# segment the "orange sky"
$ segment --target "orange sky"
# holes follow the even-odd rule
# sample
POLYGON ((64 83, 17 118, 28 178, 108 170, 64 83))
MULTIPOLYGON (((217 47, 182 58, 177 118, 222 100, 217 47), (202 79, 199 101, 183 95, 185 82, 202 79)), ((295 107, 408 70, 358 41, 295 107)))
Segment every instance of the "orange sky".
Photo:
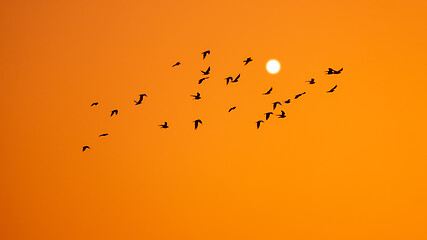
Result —
POLYGON ((427 201, 426 106, 427 4, 426 0, 412 1, 227 1, 30 1, 0 2, 0 129, 0 239, 198 239, 281 239, 427 239, 427 201), (287 100, 303 90, 307 95, 275 111, 285 110, 288 118, 267 120, 258 131, 254 123, 272 109, 271 102, 287 100), (265 63, 274 58, 281 62, 282 70, 276 75, 267 74, 265 63), (212 67, 210 78, 198 86, 200 70, 212 67), (345 69, 341 75, 327 76, 322 72, 329 67, 345 69), (224 77, 242 75, 237 84, 226 86, 224 77), (137 107, 133 103, 141 92, 149 96, 137 107), (192 121, 201 118, 204 124, 195 132, 192 121), (201 101, 193 101, 189 95, 198 92, 202 94, 201 101), (255 61, 243 68, 242 60, 251 56, 255 61), (200 52, 210 49, 212 53, 203 61, 200 52), (170 128, 164 131, 158 125, 168 120, 170 128), (339 88, 332 94, 324 93, 336 84, 339 88), (118 116, 110 118, 109 112, 119 108, 118 116), (275 88, 270 96, 261 95, 271 87, 275 88), (318 83, 310 86, 306 81, 314 77, 318 83), (177 61, 183 62, 177 69, 169 67, 177 61), (82 145, 89 145, 92 149, 82 153, 82 145), (109 132, 109 137, 97 138, 103 132, 109 132), (228 114, 228 108, 235 105, 237 110, 228 114), (100 101, 97 107, 89 107, 93 101, 100 101))

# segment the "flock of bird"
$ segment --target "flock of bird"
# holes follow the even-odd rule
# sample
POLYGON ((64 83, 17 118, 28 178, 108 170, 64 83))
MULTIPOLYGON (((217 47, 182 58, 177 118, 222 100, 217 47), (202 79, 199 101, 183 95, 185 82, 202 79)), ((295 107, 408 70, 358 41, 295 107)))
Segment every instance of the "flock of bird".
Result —
MULTIPOLYGON (((202 84, 204 80, 209 79, 210 69, 211 71, 210 65, 205 71, 201 70, 201 72, 204 77, 199 80, 197 84, 202 84)), ((343 71, 343 68, 336 70, 329 68, 324 72, 328 75, 339 74, 343 71)), ((235 78, 231 77, 226 77, 226 86, 230 83, 237 83, 240 77, 239 73, 235 78)), ((134 100, 135 105, 140 105, 145 97, 147 97, 147 94, 140 94, 138 101, 134 100)), ((195 130, 197 130, 202 123, 201 119, 197 119, 193 121, 195 130)), ((202 98, 200 93, 198 91, 195 95, 189 95, 195 100, 199 100, 202 98)), ((250 56, 243 61, 245 66, 254 60, 250 56)), ((169 128, 168 122, 164 122, 163 124, 157 125, 161 128, 165 129, 169 128)), ((211 53, 209 49, 206 51, 202 52, 203 60, 211 53)), ((273 103, 273 110, 275 110, 278 105, 282 106, 282 104, 279 100, 273 103)), ((118 109, 113 109, 110 114, 110 118, 114 115, 118 115, 118 109)), ((272 111, 265 113, 265 120, 268 120, 273 113, 272 111)), ((280 114, 276 115, 279 118, 284 118, 286 117, 285 113, 282 109, 280 114)), ((256 123, 256 128, 259 129, 261 125, 264 121, 259 119, 256 123)), ((303 92, 295 95, 294 99, 297 99, 307 92, 303 92)), ((331 93, 335 91, 337 87, 337 84, 334 87, 327 91, 327 93, 331 93)), ((273 87, 272 87, 262 95, 269 95, 273 90, 273 87)), ((316 84, 315 79, 312 78, 310 81, 305 81, 311 84, 316 84)), ((172 65, 172 67, 177 67, 181 65, 179 61, 172 65)), ((236 109, 236 106, 229 108, 228 113, 236 109)), ((108 133, 104 133, 99 135, 99 137, 103 137, 108 136, 108 133)), ((284 101, 285 104, 289 104, 291 102, 291 98, 284 101)), ((94 102, 89 106, 93 107, 98 105, 98 102, 94 102)), ((83 152, 91 147, 84 145, 83 148, 83 152)))

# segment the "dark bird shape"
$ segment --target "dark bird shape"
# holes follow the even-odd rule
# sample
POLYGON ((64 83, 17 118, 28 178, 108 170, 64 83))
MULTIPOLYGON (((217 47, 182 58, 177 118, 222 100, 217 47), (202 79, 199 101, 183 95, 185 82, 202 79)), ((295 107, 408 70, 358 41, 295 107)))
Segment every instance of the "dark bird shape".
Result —
POLYGON ((108 136, 109 134, 108 133, 104 133, 104 134, 99 135, 99 137, 108 136))
POLYGON ((98 105, 98 102, 95 102, 91 104, 91 107, 94 106, 98 105))
POLYGON ((167 122, 163 122, 165 123, 161 125, 159 125, 160 127, 165 129, 169 127, 167 122))
POLYGON ((315 80, 313 78, 309 81, 305 81, 308 82, 310 84, 315 84, 315 80))
POLYGON ((118 110, 116 109, 112 111, 110 117, 112 117, 115 113, 117 115, 118 114, 118 110))
POLYGON ((273 88, 272 87, 266 92, 262 94, 264 95, 268 95, 272 92, 273 88))
POLYGON ((337 87, 337 86, 336 84, 333 88, 328 91, 327 92, 327 93, 331 93, 334 92, 337 87))
POLYGON ((135 101, 134 99, 135 105, 137 105, 141 104, 144 96, 147 97, 147 95, 145 94, 140 94, 139 97, 140 97, 138 101, 135 101))
POLYGON ((198 84, 200 84, 205 80, 210 78, 208 77, 204 77, 206 78, 201 78, 198 82, 198 84))
POLYGON ((201 71, 203 70, 200 71, 204 74, 202 75, 209 75, 210 71, 210 67, 207 67, 209 68, 205 71, 201 71))
POLYGON ((228 85, 230 81, 233 81, 233 77, 229 77, 225 78, 226 82, 226 85, 228 85))
POLYGON ((228 112, 232 112, 231 111, 236 109, 236 106, 232 107, 228 110, 228 112))
POLYGON ((284 103, 289 104, 290 103, 290 99, 289 99, 285 101, 284 102, 284 103))
POLYGON ((328 75, 335 74, 340 74, 342 72, 343 68, 342 68, 337 71, 331 68, 329 68, 327 69, 329 70, 324 72, 328 75))
POLYGON ((250 57, 243 61, 245 64, 243 65, 246 65, 252 61, 254 60, 250 57))
POLYGON ((194 121, 195 127, 195 129, 197 129, 199 124, 202 124, 202 121, 199 119, 198 119, 194 121))
POLYGON ((182 63, 178 62, 176 63, 171 67, 173 67, 181 65, 181 64, 182 63))
POLYGON ((267 112, 266 114, 265 112, 266 118, 267 121, 272 113, 273 114, 272 112, 271 112, 267 112))
POLYGON ((90 149, 90 147, 88 146, 83 146, 83 153, 86 149, 90 149))
POLYGON ((274 109, 278 106, 276 105, 281 105, 281 106, 283 105, 279 102, 274 102, 273 105, 273 110, 276 110, 274 109))
POLYGON ((285 113, 282 109, 281 112, 281 114, 279 115, 275 115, 279 117, 277 118, 285 118, 286 116, 285 117, 285 113))
POLYGON ((198 91, 196 95, 192 95, 190 96, 194 98, 194 100, 198 100, 201 99, 201 96, 199 92, 198 91))
POLYGON ((261 123, 264 123, 264 121, 260 120, 256 122, 257 126, 257 129, 259 129, 261 123))
POLYGON ((300 97, 305 94, 307 93, 305 92, 298 94, 295 96, 295 100, 296 99, 300 97))
POLYGON ((210 55, 210 50, 209 50, 202 52, 203 58, 204 60, 205 58, 209 53, 210 55))
POLYGON ((238 82, 239 77, 240 79, 240 74, 238 74, 236 78, 233 80, 232 78, 231 82, 236 83, 234 82, 238 82))

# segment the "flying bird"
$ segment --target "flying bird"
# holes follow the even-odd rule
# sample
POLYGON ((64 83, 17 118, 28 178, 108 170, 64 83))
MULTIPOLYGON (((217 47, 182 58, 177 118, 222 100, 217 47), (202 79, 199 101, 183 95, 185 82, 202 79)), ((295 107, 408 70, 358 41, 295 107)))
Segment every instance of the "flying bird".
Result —
POLYGON ((231 111, 236 109, 236 106, 232 107, 228 110, 228 112, 232 112, 231 111))
POLYGON ((256 122, 257 126, 257 129, 259 129, 261 123, 264 123, 264 121, 260 120, 256 122))
POLYGON ((268 95, 272 92, 273 88, 272 87, 266 92, 262 94, 264 95, 268 95))
POLYGON ((104 134, 99 135, 99 137, 108 136, 109 134, 108 133, 104 133, 104 134))
POLYGON ((202 75, 209 75, 210 71, 210 67, 207 67, 209 68, 205 71, 201 71, 203 70, 200 71, 204 74, 202 75))
POLYGON ((90 147, 88 146, 83 146, 83 153, 86 149, 90 149, 90 147))
POLYGON ((160 127, 165 129, 169 127, 167 123, 168 122, 164 122, 164 124, 158 126, 160 126, 160 127))
POLYGON ((138 101, 135 101, 134 99, 135 105, 137 105, 141 104, 144 96, 147 97, 147 95, 145 94, 140 94, 139 97, 140 97, 138 101))
POLYGON ((176 63, 171 67, 173 67, 178 66, 182 63, 178 62, 176 63))
POLYGON ((289 104, 290 103, 290 99, 289 99, 284 102, 284 103, 289 104))
POLYGON ((196 95, 192 95, 190 96, 194 98, 194 100, 198 100, 201 99, 201 96, 199 92, 198 91, 196 95))
POLYGON ((204 60, 205 58, 209 53, 210 55, 210 50, 209 50, 202 52, 203 58, 204 60))
POLYGON ((324 72, 328 75, 335 74, 340 74, 342 72, 343 68, 342 68, 337 71, 331 68, 329 68, 327 69, 329 70, 324 72))
POLYGON ((278 106, 276 105, 281 105, 282 107, 282 104, 281 103, 277 101, 278 102, 274 102, 273 105, 273 110, 276 110, 274 109, 278 106))
POLYGON ((201 78, 198 82, 198 84, 200 84, 205 80, 209 78, 210 77, 204 77, 206 78, 201 78))
POLYGON ((285 113, 282 109, 281 112, 281 114, 275 116, 278 116, 278 118, 285 118, 286 116, 285 117, 285 113))
POLYGON ((266 118, 267 121, 272 113, 273 114, 272 112, 271 112, 267 112, 266 114, 265 112, 266 118))
POLYGON ((233 77, 229 77, 225 78, 226 82, 226 85, 228 85, 230 81, 233 81, 233 77))
POLYGON ((234 82, 238 82, 239 77, 240 79, 240 74, 238 74, 238 76, 234 79, 235 80, 231 79, 231 82, 236 83, 234 82))
POLYGON ((333 88, 328 91, 327 92, 327 93, 331 93, 334 92, 337 87, 337 86, 336 84, 333 88))
POLYGON ((305 94, 307 93, 305 92, 298 94, 295 96, 295 100, 296 99, 300 97, 305 94))
POLYGON ((115 113, 117 115, 118 114, 118 110, 116 109, 112 111, 110 117, 112 117, 115 113))
POLYGON ((98 102, 95 102, 91 104, 91 107, 94 106, 98 105, 98 102))
POLYGON ((254 60, 250 57, 243 61, 245 64, 243 65, 246 65, 252 61, 254 60))
POLYGON ((309 81, 305 81, 308 82, 310 84, 315 84, 315 80, 313 78, 309 81))
POLYGON ((196 120, 192 122, 196 123, 195 124, 195 131, 198 127, 199 123, 202 124, 202 121, 199 119, 196 120))

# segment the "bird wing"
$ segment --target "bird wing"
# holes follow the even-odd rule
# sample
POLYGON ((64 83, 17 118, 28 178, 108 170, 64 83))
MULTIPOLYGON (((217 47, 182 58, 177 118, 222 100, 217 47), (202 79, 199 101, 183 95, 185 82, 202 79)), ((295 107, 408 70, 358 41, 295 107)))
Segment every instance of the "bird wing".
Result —
POLYGON ((337 85, 336 85, 330 90, 335 90, 337 87, 337 85))

